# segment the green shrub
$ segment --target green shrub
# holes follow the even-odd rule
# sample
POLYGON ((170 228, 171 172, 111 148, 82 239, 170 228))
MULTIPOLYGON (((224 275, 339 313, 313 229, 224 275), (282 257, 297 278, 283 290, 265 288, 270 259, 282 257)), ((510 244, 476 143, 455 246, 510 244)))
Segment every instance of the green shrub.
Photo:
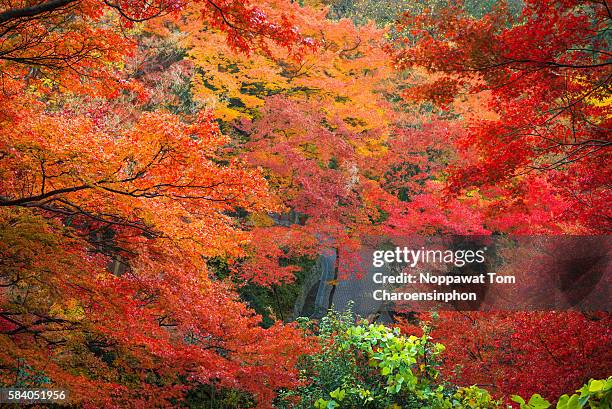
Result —
MULTIPOLYGON (((318 322, 303 318, 297 320, 304 329, 317 335, 320 345, 319 353, 303 357, 299 366, 302 386, 292 390, 282 390, 275 404, 279 408, 296 408, 337 409, 350 408, 379 409, 494 409, 511 408, 500 400, 493 399, 489 392, 476 386, 459 387, 443 381, 439 371, 441 356, 445 348, 442 344, 432 342, 429 328, 425 326, 421 337, 401 335, 400 330, 356 320, 350 308, 344 312, 330 311, 318 322)), ((574 394, 560 396, 556 409, 612 409, 612 376, 606 380, 591 380, 574 394)), ((519 396, 513 396, 512 400, 520 405, 520 409, 545 409, 553 407, 550 403, 536 393, 527 402, 519 396)))
MULTIPOLYGON (((600 409, 612 409, 612 376, 604 380, 596 380, 592 379, 585 385, 576 391, 577 393, 570 396, 566 394, 561 396, 558 401, 556 407, 558 409, 579 409, 583 408, 600 409)), ((550 403, 539 395, 535 393, 527 403, 522 397, 516 395, 512 397, 513 401, 519 403, 521 409, 546 409, 552 406, 550 403)))
POLYGON ((331 311, 317 324, 304 318, 300 322, 303 327, 317 332, 321 348, 319 353, 304 358, 300 365, 300 371, 304 385, 294 390, 282 392, 277 403, 278 408, 312 408, 323 409, 346 408, 385 408, 444 409, 448 408, 485 409, 502 407, 500 402, 493 400, 487 391, 476 387, 461 388, 442 382, 438 369, 441 353, 445 350, 442 344, 432 342, 429 336, 429 330, 426 326, 421 337, 401 335, 399 329, 391 329, 382 325, 355 322, 351 309, 342 313, 331 311))

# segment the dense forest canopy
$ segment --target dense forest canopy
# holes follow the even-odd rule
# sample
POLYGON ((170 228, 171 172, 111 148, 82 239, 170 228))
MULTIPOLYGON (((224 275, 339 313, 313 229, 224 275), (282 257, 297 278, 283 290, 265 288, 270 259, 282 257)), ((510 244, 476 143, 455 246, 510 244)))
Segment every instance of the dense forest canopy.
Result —
MULTIPOLYGON (((70 403, 85 407, 296 407, 300 404, 341 405, 345 395, 371 407, 423 405, 382 362, 380 374, 358 376, 343 390, 329 373, 370 371, 362 360, 381 336, 380 348, 412 348, 414 361, 433 366, 400 375, 445 407, 501 407, 515 393, 527 398, 536 392, 553 402, 593 379, 612 375, 612 337, 609 312, 449 312, 399 315, 393 325, 402 331, 357 324, 332 314, 325 325, 297 324, 293 308, 320 253, 334 252, 337 281, 355 271, 355 258, 365 237, 388 235, 608 235, 611 229, 610 144, 612 67, 610 46, 611 6, 606 0, 443 1, 303 0, 103 0, 0 0, 0 381, 3 387, 68 387, 70 403), (382 374, 395 392, 363 389, 382 374), (445 389, 432 393, 438 378, 457 387, 475 385, 489 389, 445 389), (355 365, 329 369, 326 365, 341 361, 355 365), (473 395, 482 402, 468 406, 473 395)), ((591 401, 610 399, 612 385, 593 384, 591 401)))

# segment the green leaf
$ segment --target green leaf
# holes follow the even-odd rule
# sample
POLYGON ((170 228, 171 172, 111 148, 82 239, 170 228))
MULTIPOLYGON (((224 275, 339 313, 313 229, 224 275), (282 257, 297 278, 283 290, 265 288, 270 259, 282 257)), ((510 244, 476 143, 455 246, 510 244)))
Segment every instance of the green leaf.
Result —
POLYGON ((328 401, 322 398, 319 398, 315 403, 315 408, 320 409, 326 409, 327 407, 328 401))
POLYGON ((578 409, 583 407, 583 404, 580 403, 578 394, 577 396, 576 394, 572 395, 568 401, 567 409, 578 409))
POLYGON ((346 393, 344 389, 340 389, 338 388, 331 392, 330 391, 330 396, 336 400, 341 401, 345 398, 346 393))
POLYGON ((583 407, 585 403, 581 403, 577 394, 575 394, 570 397, 567 395, 563 395, 559 400, 557 404, 557 409, 579 409, 583 407))
POLYGON ((551 406, 549 402, 543 398, 539 394, 535 394, 530 398, 529 403, 529 407, 533 409, 545 409, 550 407, 551 406))
POLYGON ((569 400, 569 396, 567 394, 563 394, 559 399, 557 403, 557 409, 566 409, 568 400, 569 400))
POLYGON ((589 383, 588 388, 589 392, 593 393, 598 392, 604 389, 605 384, 605 380, 591 380, 589 383))

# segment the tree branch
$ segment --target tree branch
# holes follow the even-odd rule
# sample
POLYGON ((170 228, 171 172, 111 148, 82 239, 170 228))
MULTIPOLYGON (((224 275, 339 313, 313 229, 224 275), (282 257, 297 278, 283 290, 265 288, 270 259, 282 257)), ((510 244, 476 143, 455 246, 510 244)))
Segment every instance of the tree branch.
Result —
POLYGON ((77 1, 78 0, 52 0, 27 7, 15 9, 9 9, 0 13, 0 24, 3 24, 9 21, 22 18, 34 17, 40 14, 54 11, 77 1))

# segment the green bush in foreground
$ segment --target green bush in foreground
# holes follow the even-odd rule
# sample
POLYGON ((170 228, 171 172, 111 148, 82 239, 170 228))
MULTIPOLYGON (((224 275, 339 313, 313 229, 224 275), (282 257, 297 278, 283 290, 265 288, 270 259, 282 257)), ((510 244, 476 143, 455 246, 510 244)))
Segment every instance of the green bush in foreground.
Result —
MULTIPOLYGON (((566 394, 561 396, 558 401, 556 407, 558 409, 578 409, 583 408, 612 409, 612 376, 605 380, 596 380, 592 379, 585 385, 581 388, 577 390, 577 393, 570 396, 566 394)), ((539 395, 535 393, 527 403, 519 396, 513 396, 512 401, 519 403, 521 409, 545 409, 551 407, 550 403, 539 395)))
MULTIPOLYGON (((351 311, 341 312, 331 311, 317 323, 306 319, 299 319, 303 328, 317 332, 321 348, 319 353, 305 357, 300 364, 300 374, 304 385, 294 390, 283 391, 276 403, 277 408, 305 408, 328 409, 350 408, 415 409, 500 409, 509 407, 500 400, 493 399, 488 391, 475 386, 459 387, 443 381, 438 370, 444 345, 430 341, 428 327, 424 328, 423 337, 405 336, 396 329, 391 329, 383 325, 363 323, 354 324, 355 320, 351 311)), ((572 396, 564 395, 559 399, 556 408, 563 409, 596 408, 611 409, 612 377, 605 380, 592 380, 572 396)), ((521 409, 545 409, 551 407, 550 403, 536 393, 527 403, 520 396, 512 396, 513 401, 519 404, 521 409)))

